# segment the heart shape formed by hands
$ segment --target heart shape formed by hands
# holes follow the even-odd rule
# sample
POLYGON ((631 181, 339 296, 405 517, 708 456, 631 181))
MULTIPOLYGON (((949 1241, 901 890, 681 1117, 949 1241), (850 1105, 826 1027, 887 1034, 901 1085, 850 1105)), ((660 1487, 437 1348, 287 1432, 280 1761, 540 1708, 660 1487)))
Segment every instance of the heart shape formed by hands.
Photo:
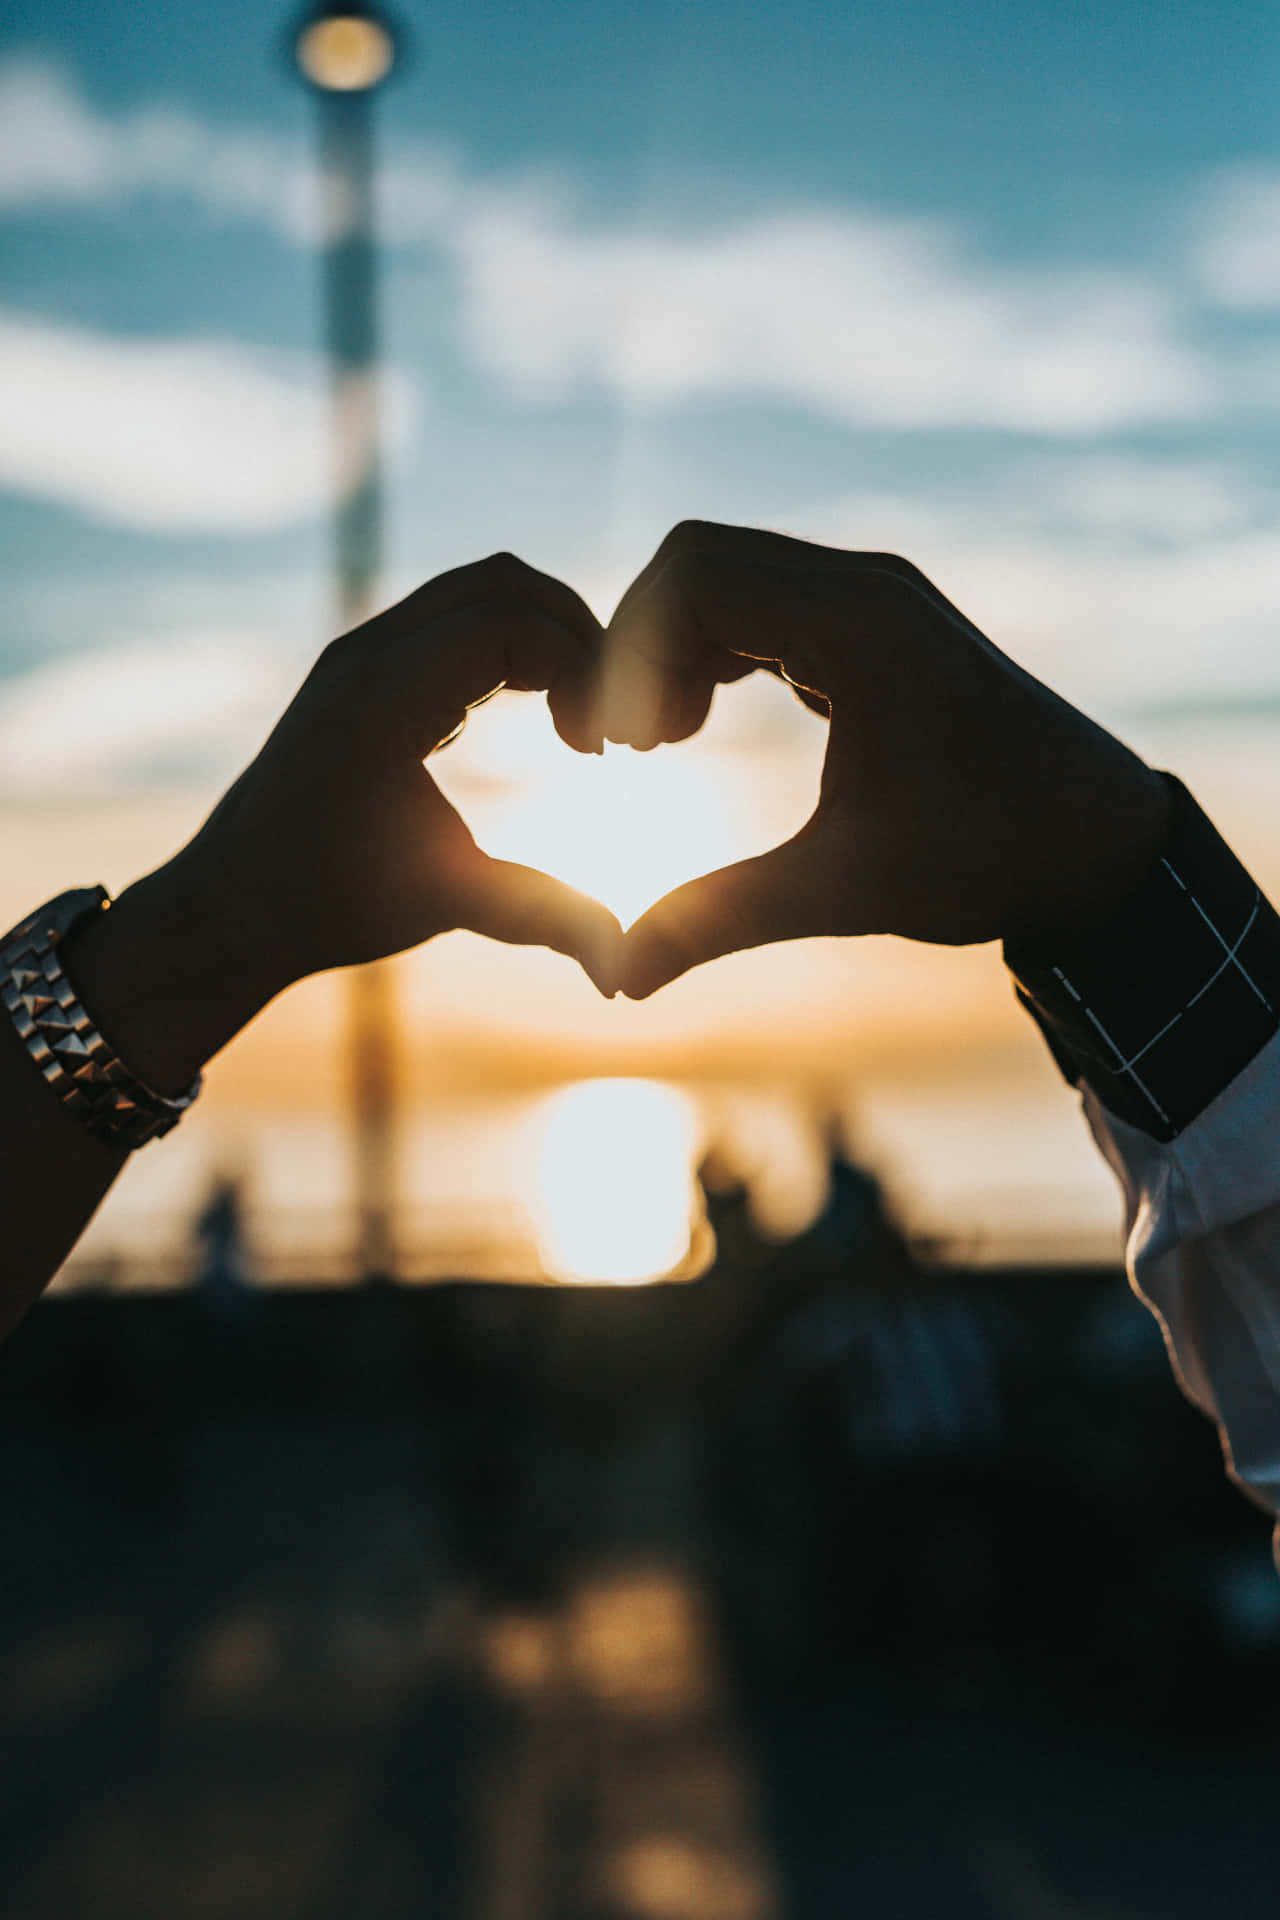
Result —
MULTIPOLYGON (((510 942, 543 944, 578 959, 603 993, 643 998, 691 967, 734 950, 812 935, 886 932, 957 944, 1095 920, 1133 885, 1163 834, 1169 810, 1165 785, 1128 750, 1007 659, 910 564, 892 556, 839 551, 752 530, 691 523, 675 529, 623 597, 606 630, 572 589, 505 554, 443 575, 328 648, 258 756, 171 866, 169 886, 217 924, 219 976, 240 976, 245 1004, 259 1003, 304 974, 396 953, 454 927, 510 942), (689 879, 644 911, 627 933, 603 904, 531 865, 489 858, 432 776, 431 753, 461 730, 469 711, 501 688, 545 692, 557 733, 579 752, 602 753, 606 740, 644 751, 698 732, 717 688, 764 666, 831 720, 816 809, 782 845, 689 879)), ((693 799, 667 832, 690 840, 693 799)))
POLYGON ((540 701, 495 700, 476 715, 457 744, 432 767, 437 782, 462 813, 485 850, 508 861, 539 866, 574 888, 603 902, 626 928, 674 888, 788 836, 812 810, 826 732, 777 687, 745 681, 732 702, 718 703, 696 741, 643 756, 609 744, 601 757, 572 753, 555 735, 540 701))

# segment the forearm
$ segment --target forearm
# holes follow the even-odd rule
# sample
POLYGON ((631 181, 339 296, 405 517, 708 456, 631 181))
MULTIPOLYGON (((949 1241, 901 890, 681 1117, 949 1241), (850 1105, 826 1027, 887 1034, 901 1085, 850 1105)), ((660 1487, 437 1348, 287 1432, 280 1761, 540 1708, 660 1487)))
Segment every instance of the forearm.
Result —
MULTIPOLYGON (((167 1098, 179 1096, 205 1064, 255 1013, 271 992, 215 920, 181 857, 135 885, 65 939, 58 952, 81 1005, 130 1073, 167 1098)), ((0 1221, 0 1338, 9 1333, 62 1264, 130 1155, 96 1135, 49 1087, 10 1017, 0 1014, 0 1221)))

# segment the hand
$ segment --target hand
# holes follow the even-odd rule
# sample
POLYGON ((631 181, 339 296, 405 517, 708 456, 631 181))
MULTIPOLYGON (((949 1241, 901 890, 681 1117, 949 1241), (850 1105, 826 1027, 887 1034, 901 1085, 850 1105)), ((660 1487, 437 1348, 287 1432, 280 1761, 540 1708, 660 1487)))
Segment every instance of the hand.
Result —
POLYGON ((606 908, 545 874, 485 856, 423 765, 425 757, 462 727, 468 710, 502 687, 547 691, 555 722, 574 741, 582 737, 580 688, 597 666, 601 634, 594 616, 572 590, 505 554, 443 575, 327 648, 257 757, 226 794, 192 842, 79 934, 70 960, 85 1001, 133 1069, 163 1091, 175 1090, 277 991, 311 972, 390 955, 452 928, 468 928, 506 942, 544 944, 578 959, 603 994, 615 992, 621 928, 606 908))
POLYGON ((676 527, 623 598, 610 623, 600 702, 604 736, 641 747, 683 737, 702 722, 715 682, 766 665, 831 716, 818 808, 799 834, 773 851, 692 881, 659 901, 626 935, 623 991, 643 998, 693 966, 737 949, 803 936, 889 932, 948 945, 1085 927, 1100 920, 1135 885, 1165 836, 1169 809, 1165 785, 1135 754, 1000 653, 911 563, 890 555, 833 550, 777 535, 695 522, 676 527))

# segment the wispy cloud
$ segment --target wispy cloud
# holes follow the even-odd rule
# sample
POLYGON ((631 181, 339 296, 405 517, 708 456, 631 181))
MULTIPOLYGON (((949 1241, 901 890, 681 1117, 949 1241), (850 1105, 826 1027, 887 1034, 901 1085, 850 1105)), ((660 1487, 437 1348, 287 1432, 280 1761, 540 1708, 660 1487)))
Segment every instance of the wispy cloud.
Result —
POLYGON ((1212 370, 1179 339, 1172 299, 1139 274, 1109 270, 1033 270, 985 262, 943 223, 853 209, 782 211, 695 233, 595 230, 546 194, 514 196, 475 208, 454 238, 463 287, 465 327, 474 353, 536 397, 555 398, 587 382, 616 389, 641 402, 677 401, 708 394, 784 397, 850 422, 902 428, 981 427, 1075 437, 1149 421, 1194 418, 1212 409, 1216 396, 1212 370))
MULTIPOLYGON (((305 143, 259 130, 210 125, 185 110, 158 104, 115 115, 98 110, 62 68, 42 59, 15 57, 0 62, 0 210, 88 203, 110 209, 147 196, 176 198, 192 204, 213 220, 241 219, 265 226, 293 244, 315 245, 344 212, 325 192, 305 143)), ((456 164, 445 150, 420 145, 404 149, 382 168, 378 184, 383 228, 401 242, 432 235, 451 212, 461 187, 456 164)))
MULTIPOLYGON (((644 407, 683 403, 705 396, 782 399, 842 421, 908 430, 975 427, 1074 438, 1151 423, 1194 420, 1211 413, 1227 392, 1212 361, 1184 339, 1176 294, 1152 274, 1111 266, 1034 268, 992 260, 954 224, 851 206, 750 209, 697 228, 594 220, 572 189, 475 176, 446 151, 406 147, 389 154, 380 184, 382 231, 391 245, 433 248, 454 270, 460 351, 529 403, 552 403, 597 388, 644 407)), ((165 192, 186 195, 212 215, 262 221, 293 242, 315 241, 325 223, 320 194, 297 147, 266 136, 205 127, 188 115, 155 109, 115 118, 97 112, 59 70, 13 62, 0 69, 0 204, 23 205, 165 192)))
MULTIPOLYGON (((1016 659, 1149 752, 1162 752, 1160 728, 1168 711, 1248 714, 1251 698, 1274 716, 1280 691, 1274 635, 1280 616, 1280 495, 1226 463, 1066 454, 1021 459, 974 481, 963 498, 943 488, 856 493, 798 506, 776 522, 787 531, 845 547, 902 550, 1016 659)), ((0 680, 0 800, 29 800, 47 793, 110 794, 175 776, 213 788, 253 752, 325 635, 327 613, 315 579, 288 576, 248 582, 175 579, 137 583, 96 611, 95 652, 52 660, 0 680)), ((813 722, 767 681, 722 701, 715 739, 759 769, 762 751, 778 756, 771 782, 811 766, 813 722)), ((526 736, 539 702, 494 712, 447 757, 444 779, 469 816, 504 801, 503 781, 527 776, 526 736)), ((621 582, 600 583, 593 601, 604 614, 621 582)))
POLYGON ((1222 306, 1242 311, 1260 311, 1280 307, 1280 166, 1257 164, 1228 170, 1215 177, 1201 191, 1192 210, 1190 260, 1193 276, 1202 292, 1222 306))
MULTIPOLYGON (((119 338, 0 310, 0 487, 82 510, 100 520, 161 532, 249 533, 274 530, 323 511, 338 484, 351 485, 369 451, 354 448, 344 473, 336 475, 321 362, 314 356, 281 356, 218 341, 119 338)), ((400 440, 410 429, 414 399, 408 382, 391 378, 389 414, 400 440)))
POLYGON ((1001 646, 1069 697, 1112 721, 1182 703, 1280 692, 1274 635, 1280 616, 1280 496, 1222 465, 1122 459, 1015 462, 996 482, 976 482, 965 494, 860 492, 798 508, 785 518, 788 531, 846 547, 905 552, 1001 646))
POLYGON ((318 203, 305 153, 290 143, 250 132, 213 129, 186 112, 158 105, 115 117, 97 111, 61 69, 40 59, 12 58, 0 65, 0 207, 19 208, 74 203, 110 205, 144 194, 178 195, 195 201, 215 216, 237 215, 261 221, 294 240, 305 241, 317 233, 318 203))
POLYGON ((171 635, 164 644, 123 644, 41 666, 0 686, 0 799, 29 800, 44 794, 107 795, 152 779, 215 782, 227 779, 268 728, 294 688, 298 670, 292 655, 261 633, 224 634, 184 630, 171 635))
POLYGON ((1020 457, 1002 466, 1000 481, 986 500, 987 510, 1007 525, 1029 524, 1071 539, 1086 535, 1140 548, 1145 543, 1165 550, 1208 538, 1274 526, 1280 513, 1276 492, 1247 467, 1225 456, 1182 456, 1104 449, 1020 457))

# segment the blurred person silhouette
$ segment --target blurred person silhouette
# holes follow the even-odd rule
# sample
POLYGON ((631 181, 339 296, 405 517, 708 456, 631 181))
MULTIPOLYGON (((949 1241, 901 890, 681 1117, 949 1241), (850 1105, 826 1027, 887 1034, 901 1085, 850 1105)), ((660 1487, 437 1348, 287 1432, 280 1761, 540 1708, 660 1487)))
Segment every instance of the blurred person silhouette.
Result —
POLYGON ((234 1310, 234 1302, 250 1278, 249 1257, 244 1218, 243 1183, 238 1177, 220 1173, 215 1177, 207 1199, 194 1221, 193 1236, 199 1250, 195 1272, 195 1284, 205 1290, 206 1300, 217 1311, 234 1310))
POLYGON ((1001 939, 1019 999, 1042 1031, 1125 1195, 1129 1278, 1159 1319, 1182 1387, 1219 1424, 1231 1476, 1273 1514, 1280 1503, 1280 919, 1187 791, 1014 664, 904 558, 831 549, 759 531, 693 522, 677 526, 623 597, 606 631, 571 590, 505 555, 444 575, 327 649, 260 753, 188 846, 105 909, 101 888, 56 897, 0 942, 6 1009, 0 1067, 4 1239, 0 1326, 11 1326, 54 1273, 133 1148, 175 1124, 198 1091, 200 1070, 279 990, 312 972, 396 952, 455 926, 577 957, 601 991, 644 998, 697 964, 745 948, 803 936, 889 933, 950 946, 1001 939), (581 752, 611 740, 644 750, 697 732, 718 686, 765 666, 831 721, 818 805, 808 824, 783 846, 675 889, 624 935, 605 908, 540 873, 486 858, 422 764, 498 686, 545 690, 559 734, 581 752))

